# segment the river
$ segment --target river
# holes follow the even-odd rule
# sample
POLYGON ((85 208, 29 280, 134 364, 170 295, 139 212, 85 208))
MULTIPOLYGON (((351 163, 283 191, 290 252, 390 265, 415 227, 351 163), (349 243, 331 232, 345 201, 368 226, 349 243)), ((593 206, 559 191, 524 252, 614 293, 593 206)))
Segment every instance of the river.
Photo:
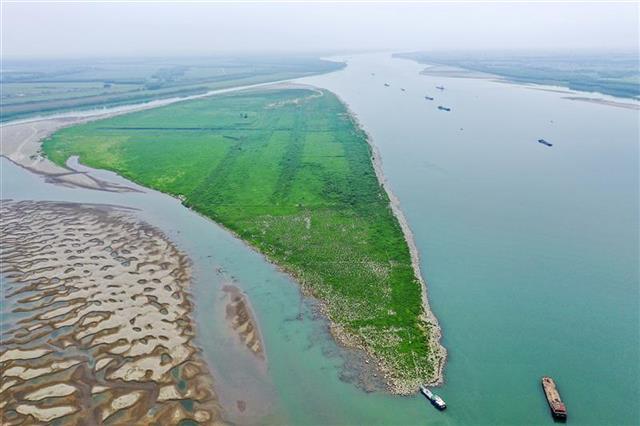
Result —
MULTIPOLYGON (((112 193, 55 186, 2 159, 3 199, 59 200, 116 204, 138 208, 140 217, 163 230, 193 260, 194 282, 192 287, 199 345, 213 370, 218 392, 231 420, 259 424, 547 424, 552 422, 539 384, 542 374, 555 377, 574 424, 636 424, 639 418, 640 358, 638 278, 638 111, 564 99, 566 94, 488 80, 420 76, 421 65, 384 54, 351 56, 344 71, 298 80, 332 90, 348 103, 381 152, 384 171, 413 231, 427 284, 431 306, 440 321, 449 355, 444 386, 438 390, 450 407, 441 414, 419 397, 397 397, 379 393, 365 393, 341 376, 349 373, 348 356, 328 336, 325 322, 313 314, 313 302, 302 298, 295 283, 223 229, 180 205, 177 200, 149 189, 141 193, 112 193), (221 284, 230 280, 247 293, 260 325, 266 351, 266 364, 252 357, 225 324, 221 284), (234 408, 238 399, 248 403, 244 414, 234 408), (549 148, 536 142, 540 137, 555 144, 549 148), (452 107, 450 112, 437 110, 437 105, 452 107)), ((124 180, 108 172, 94 172, 103 178, 116 182, 124 180)))

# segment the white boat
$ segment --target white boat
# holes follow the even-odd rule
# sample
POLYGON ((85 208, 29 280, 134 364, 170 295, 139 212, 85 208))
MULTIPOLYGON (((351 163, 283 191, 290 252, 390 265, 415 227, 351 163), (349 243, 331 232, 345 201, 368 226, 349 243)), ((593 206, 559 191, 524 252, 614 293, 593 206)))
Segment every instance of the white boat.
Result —
POLYGON ((420 392, 435 406, 440 410, 443 410, 447 408, 445 401, 439 396, 435 394, 428 389, 424 386, 420 386, 420 392))

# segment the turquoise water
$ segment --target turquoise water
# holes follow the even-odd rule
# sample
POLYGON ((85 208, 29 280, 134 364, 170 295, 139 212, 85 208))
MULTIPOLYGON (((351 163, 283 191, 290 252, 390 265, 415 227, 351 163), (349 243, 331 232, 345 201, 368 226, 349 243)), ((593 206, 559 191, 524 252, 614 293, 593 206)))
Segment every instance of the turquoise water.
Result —
MULTIPOLYGON (((637 424, 639 417, 640 360, 638 265, 638 111, 562 99, 563 94, 484 80, 435 78, 418 75, 421 65, 383 55, 364 55, 351 58, 346 70, 302 80, 333 90, 351 106, 381 151, 384 170, 414 231, 433 308, 442 325, 449 355, 444 386, 438 390, 450 407, 445 413, 437 412, 420 397, 396 397, 379 393, 366 393, 341 378, 346 356, 328 337, 326 323, 314 315, 311 301, 302 298, 295 283, 220 227, 182 207, 175 199, 154 192, 119 194, 55 187, 2 159, 3 198, 63 200, 120 204, 140 208, 140 217, 164 230, 193 260, 194 282, 192 290, 199 343, 215 377, 217 390, 231 421, 259 424, 388 424, 409 425, 552 424, 539 384, 540 375, 549 374, 555 378, 568 406, 571 424, 637 424), (256 361, 238 342, 225 323, 221 284, 232 281, 247 293, 259 321, 266 347, 267 363, 256 361), (555 143, 551 149, 535 142, 540 137, 555 143), (244 414, 235 407, 237 399, 248 403, 244 414), (437 111, 436 105, 450 106, 451 113, 437 111), (442 94, 433 87, 442 84, 447 88, 442 94), (425 94, 437 98, 432 102, 424 100, 425 94)), ((115 182, 120 178, 101 173, 115 182)))
POLYGON ((444 343, 450 355, 441 392, 452 409, 445 415, 452 424, 550 423, 539 386, 539 378, 546 373, 555 377, 569 410, 571 424, 639 424, 640 393, 638 246, 638 111, 563 99, 564 94, 486 80, 426 77, 418 74, 423 66, 384 55, 353 57, 345 71, 307 80, 335 91, 352 107, 382 153, 384 169, 415 234, 433 308, 443 325, 444 343), (540 137, 553 142, 552 149, 536 143, 540 137), (436 105, 450 106, 452 112, 437 111, 436 105), (438 85, 446 86, 442 93, 434 87, 438 85), (437 98, 433 101, 424 100, 425 95, 437 98))

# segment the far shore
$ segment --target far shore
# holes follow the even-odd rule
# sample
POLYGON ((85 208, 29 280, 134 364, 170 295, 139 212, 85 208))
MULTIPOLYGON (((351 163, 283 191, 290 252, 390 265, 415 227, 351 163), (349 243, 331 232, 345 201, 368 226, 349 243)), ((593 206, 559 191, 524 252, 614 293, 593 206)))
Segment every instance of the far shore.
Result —
POLYGON ((635 110, 640 110, 640 101, 627 98, 620 98, 593 92, 584 92, 572 90, 568 88, 559 86, 551 86, 529 82, 516 81, 502 76, 451 66, 434 64, 426 67, 420 74, 429 76, 453 78, 480 79, 501 83, 517 85, 530 89, 552 92, 569 95, 563 98, 569 100, 587 102, 608 106, 630 109, 635 110))

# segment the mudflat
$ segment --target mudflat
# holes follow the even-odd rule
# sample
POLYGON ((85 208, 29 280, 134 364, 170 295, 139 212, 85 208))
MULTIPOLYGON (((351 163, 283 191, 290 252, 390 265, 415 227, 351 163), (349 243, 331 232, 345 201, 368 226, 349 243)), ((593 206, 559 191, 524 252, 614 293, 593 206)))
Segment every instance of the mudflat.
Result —
POLYGON ((112 206, 2 200, 1 253, 5 285, 4 332, 0 364, 3 374, 0 401, 3 425, 45 423, 60 420, 70 423, 153 424, 160 421, 176 424, 185 419, 211 425, 220 422, 221 416, 211 377, 192 340, 194 333, 188 289, 191 277, 189 260, 158 230, 135 219, 127 209, 112 206))

